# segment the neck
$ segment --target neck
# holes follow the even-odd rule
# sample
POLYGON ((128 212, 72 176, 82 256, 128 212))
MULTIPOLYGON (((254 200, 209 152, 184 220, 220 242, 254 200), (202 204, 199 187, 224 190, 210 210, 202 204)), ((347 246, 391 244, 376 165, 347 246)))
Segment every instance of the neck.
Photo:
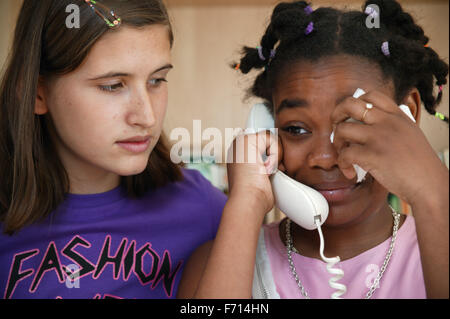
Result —
MULTIPOLYGON (((350 259, 380 244, 392 236, 393 222, 394 222, 391 210, 387 203, 383 203, 381 206, 366 212, 357 220, 348 225, 338 226, 329 226, 325 223, 322 227, 325 243, 325 247, 324 256, 331 257, 339 256, 341 260, 350 259)), ((308 231, 292 223, 292 230, 294 247, 300 252, 300 254, 307 257, 320 259, 319 248, 320 242, 318 230, 308 231)), ((285 221, 281 225, 283 242, 285 242, 285 221)))
POLYGON ((62 161, 69 177, 70 189, 69 193, 82 195, 91 194, 100 194, 111 190, 120 185, 120 177, 118 174, 107 171, 101 168, 82 161, 62 161))
POLYGON ((113 174, 107 174, 103 175, 97 175, 98 178, 91 178, 93 177, 85 178, 78 176, 72 178, 69 174, 70 186, 70 193, 73 194, 85 195, 90 194, 97 194, 104 193, 113 189, 120 185, 120 176, 113 174))

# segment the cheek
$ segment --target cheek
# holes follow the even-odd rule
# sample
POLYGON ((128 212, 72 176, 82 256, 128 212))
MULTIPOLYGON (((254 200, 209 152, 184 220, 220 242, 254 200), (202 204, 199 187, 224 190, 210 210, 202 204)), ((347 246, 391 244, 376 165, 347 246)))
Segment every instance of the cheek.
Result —
POLYGON ((167 88, 162 88, 162 91, 157 95, 152 98, 152 101, 153 111, 159 125, 157 126, 162 127, 167 110, 168 102, 168 95, 167 88))
POLYGON ((283 148, 283 162, 288 173, 297 171, 299 168, 303 167, 306 163, 306 158, 308 151, 307 146, 301 143, 286 139, 282 138, 283 148))
POLYGON ((75 90, 71 91, 67 90, 65 94, 50 101, 49 110, 57 132, 65 144, 74 145, 80 144, 85 145, 89 144, 92 147, 99 147, 108 136, 107 132, 112 133, 111 125, 119 115, 106 110, 104 106, 97 99, 91 98, 86 94, 77 94, 75 90), (96 103, 91 102, 96 100, 96 103))

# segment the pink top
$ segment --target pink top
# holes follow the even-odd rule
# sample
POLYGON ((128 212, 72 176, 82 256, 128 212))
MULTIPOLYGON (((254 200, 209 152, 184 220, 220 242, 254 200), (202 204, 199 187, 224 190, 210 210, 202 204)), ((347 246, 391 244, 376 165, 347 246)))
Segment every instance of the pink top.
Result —
MULTIPOLYGON (((409 215, 398 232, 394 250, 387 268, 381 280, 379 288, 375 290, 372 298, 382 299, 403 298, 411 298, 415 299, 426 298, 426 294, 414 219, 409 215)), ((391 237, 377 246, 353 258, 338 263, 334 266, 344 271, 344 277, 337 281, 347 286, 347 291, 341 298, 348 299, 358 299, 365 298, 383 263, 390 245, 391 237)), ((286 250, 279 236, 279 221, 268 225, 264 225, 264 232, 265 244, 271 267, 276 289, 281 298, 303 298, 290 270, 286 250)), ((329 299, 332 293, 337 291, 330 287, 328 281, 333 276, 326 270, 326 265, 322 260, 306 257, 293 253, 293 259, 300 281, 311 299, 329 299)))

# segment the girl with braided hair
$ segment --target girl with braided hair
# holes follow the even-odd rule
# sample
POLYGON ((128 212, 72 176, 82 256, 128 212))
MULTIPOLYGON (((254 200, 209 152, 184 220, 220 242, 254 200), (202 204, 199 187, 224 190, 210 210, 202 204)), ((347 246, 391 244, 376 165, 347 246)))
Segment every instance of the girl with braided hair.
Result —
POLYGON ((241 62, 232 66, 246 74, 255 69, 259 72, 250 91, 251 95, 262 99, 274 118, 278 134, 279 152, 273 152, 271 146, 278 143, 272 134, 266 133, 266 144, 257 146, 253 133, 237 138, 234 145, 245 142, 245 151, 263 153, 269 150, 268 160, 255 163, 228 164, 230 194, 215 241, 202 246, 195 252, 186 268, 178 297, 219 298, 329 298, 336 288, 329 285, 330 275, 319 255, 319 237, 316 232, 304 229, 287 219, 261 227, 265 214, 273 208, 274 200, 268 175, 259 173, 262 168, 271 173, 276 157, 281 159, 278 168, 290 177, 321 192, 329 204, 329 214, 323 226, 326 256, 341 256, 335 268, 344 272, 344 276, 332 284, 340 284, 338 298, 448 298, 449 267, 448 260, 449 172, 436 155, 419 127, 422 102, 427 112, 434 115, 442 97, 442 86, 447 83, 448 66, 429 45, 423 30, 397 1, 370 0, 364 4, 362 11, 344 11, 328 7, 314 9, 304 1, 277 4, 258 48, 244 47, 241 62), (413 216, 400 215, 392 210, 387 201, 389 193, 396 194, 412 207, 413 216), (366 178, 359 182, 353 165, 357 165, 367 172, 366 178), (365 21, 379 17, 380 27, 369 28, 365 21), (414 121, 399 109, 399 104, 406 105, 414 121), (358 98, 352 97, 358 88, 366 92, 358 98))

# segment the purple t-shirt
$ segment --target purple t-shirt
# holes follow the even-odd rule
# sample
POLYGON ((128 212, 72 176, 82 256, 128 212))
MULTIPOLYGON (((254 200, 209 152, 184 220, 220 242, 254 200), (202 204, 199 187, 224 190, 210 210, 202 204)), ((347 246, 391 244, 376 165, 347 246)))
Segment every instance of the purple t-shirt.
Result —
POLYGON ((142 298, 174 298, 184 266, 193 250, 203 243, 214 238, 219 224, 226 197, 221 191, 215 188, 198 171, 183 169, 185 180, 148 192, 142 199, 129 199, 120 187, 102 194, 86 195, 71 195, 42 223, 29 226, 12 236, 0 234, 0 289, 3 298, 61 298, 65 299, 142 298))

